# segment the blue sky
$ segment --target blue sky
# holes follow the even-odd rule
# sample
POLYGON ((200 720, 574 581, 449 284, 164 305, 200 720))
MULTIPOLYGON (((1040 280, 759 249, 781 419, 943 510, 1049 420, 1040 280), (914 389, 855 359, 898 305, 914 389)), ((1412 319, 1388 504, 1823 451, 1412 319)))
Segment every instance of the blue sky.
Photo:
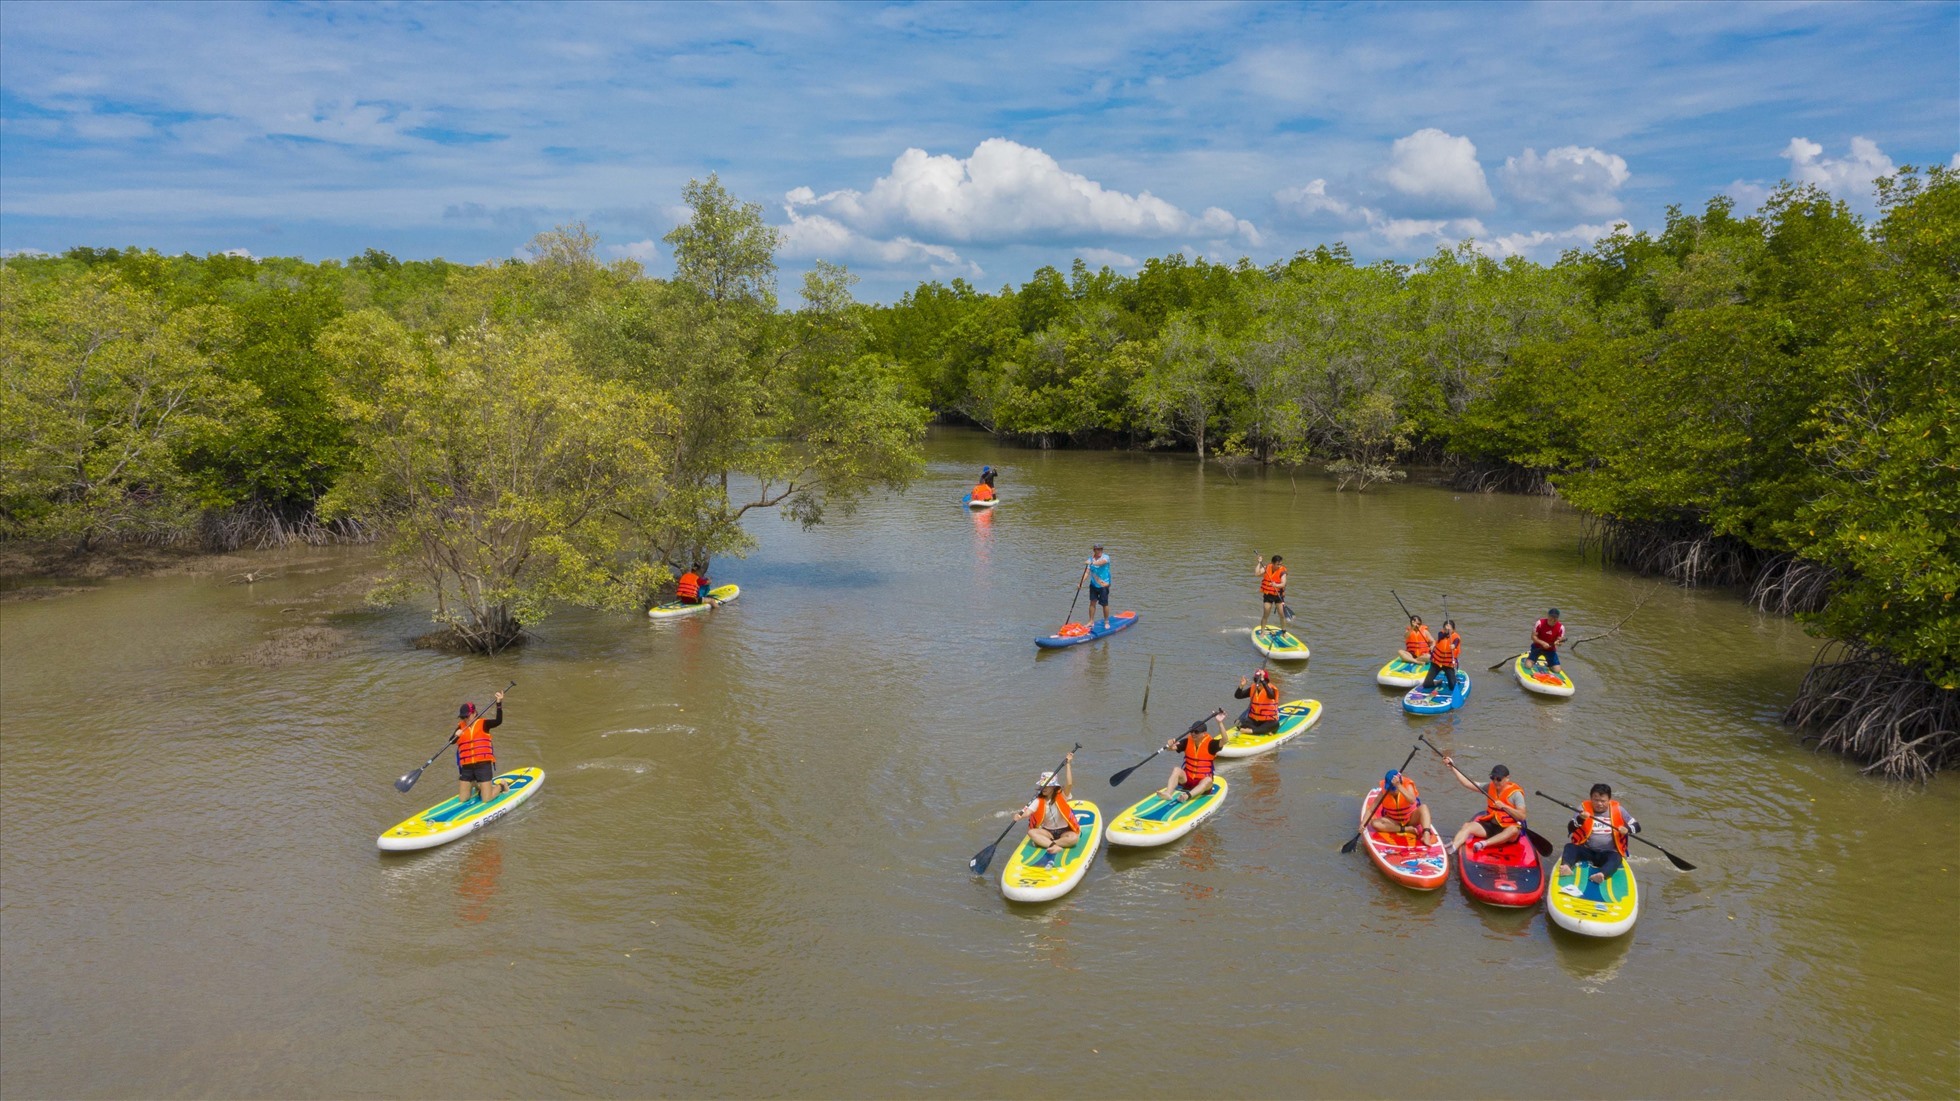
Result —
POLYGON ((1696 207, 1721 192, 1751 207, 1780 179, 1817 181, 1869 211, 1869 178, 1898 164, 1956 164, 1960 147, 1960 4, 1326 5, 886 5, 44 4, 0 3, 0 249, 58 251, 77 244, 332 258, 374 249, 472 262, 514 255, 536 231, 582 219, 618 254, 665 274, 682 185, 711 171, 785 230, 785 287, 816 258, 845 263, 862 276, 861 296, 888 301, 925 279, 963 276, 989 289, 1079 256, 1123 270, 1170 251, 1265 262, 1323 242, 1344 241, 1360 256, 1413 260, 1458 239, 1547 260, 1621 222, 1654 229, 1670 203, 1696 207))

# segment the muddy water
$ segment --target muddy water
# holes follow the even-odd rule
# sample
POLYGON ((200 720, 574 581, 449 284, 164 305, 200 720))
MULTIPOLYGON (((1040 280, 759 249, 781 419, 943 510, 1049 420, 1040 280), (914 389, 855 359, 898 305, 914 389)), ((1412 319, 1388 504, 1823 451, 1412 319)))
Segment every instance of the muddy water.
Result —
MULTIPOLYGON (((1896 790, 1798 746, 1775 721, 1814 648, 1792 622, 1749 612, 1730 595, 1661 589, 1621 633, 1575 652, 1576 699, 1548 701, 1483 668, 1521 645, 1533 616, 1556 603, 1579 637, 1613 624, 1650 586, 1577 560, 1578 519, 1556 502, 1403 485, 1341 496, 1316 479, 1225 475, 1182 458, 999 450, 978 435, 941 433, 917 487, 811 532, 764 520, 757 554, 716 570, 745 595, 714 615, 667 623, 564 613, 519 653, 471 660, 411 649, 417 612, 361 609, 345 592, 367 563, 358 553, 266 557, 274 577, 250 586, 193 576, 118 582, 56 599, 0 605, 0 1047, 6 1096, 796 1095, 1947 1096, 1960 1089, 1960 877, 1950 838, 1960 819, 1960 783, 1896 790), (1406 757, 1421 730, 1479 769, 1501 759, 1524 785, 1574 801, 1594 779, 1611 781, 1654 839, 1700 866, 1686 875, 1638 849, 1643 912, 1630 936, 1590 942, 1549 929, 1543 913, 1493 910, 1448 890, 1414 894, 1339 850, 1370 781, 1406 757), (1076 739, 1082 792, 1113 813, 1163 779, 1163 757, 1112 792, 1106 778, 1215 705, 1254 667, 1255 556, 1285 554, 1313 662, 1279 683, 1327 705, 1319 728, 1272 757, 1224 765, 1235 792, 1222 814, 1175 847, 1103 854, 1075 893, 1045 906, 1013 906, 963 865, 1076 739), (440 762, 408 797, 390 783, 440 745, 458 699, 485 697, 516 679, 498 758, 547 770, 539 797, 472 839, 418 855, 375 852, 383 828, 455 789, 440 762), (1452 719, 1409 719, 1371 676, 1399 638, 1393 588, 1434 621, 1446 593, 1477 678, 1471 705, 1452 719), (1111 549, 1117 606, 1145 613, 1139 626, 1106 642, 1038 656, 1030 640, 1059 626, 1090 540, 1111 549), (975 519, 953 504, 983 461, 1003 467, 998 514, 975 519)), ((1410 768, 1446 825, 1477 809, 1424 751, 1410 768)), ((1564 817, 1534 799, 1541 828, 1564 817)))

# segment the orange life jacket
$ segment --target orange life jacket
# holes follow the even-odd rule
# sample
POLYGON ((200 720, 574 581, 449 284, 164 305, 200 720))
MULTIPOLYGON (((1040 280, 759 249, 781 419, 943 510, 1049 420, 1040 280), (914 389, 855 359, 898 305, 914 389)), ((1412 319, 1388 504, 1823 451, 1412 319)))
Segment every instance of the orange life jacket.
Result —
POLYGON ((974 501, 986 501, 994 499, 995 493, 991 487, 983 482, 974 486, 971 492, 971 496, 974 501))
POLYGON ((700 596, 700 576, 692 571, 688 571, 679 578, 677 585, 677 596, 684 601, 694 601, 700 596))
POLYGON ((1430 655, 1431 663, 1442 668, 1455 668, 1461 648, 1460 635, 1451 634, 1436 640, 1430 655))
POLYGON ((1038 795, 1028 820, 1031 828, 1044 828, 1043 823, 1046 819, 1050 803, 1058 807, 1067 824, 1066 829, 1070 831, 1079 831, 1079 825, 1071 807, 1058 790, 1054 799, 1050 800, 1038 795))
MULTIPOLYGON (((1613 838, 1615 847, 1623 857, 1628 853, 1627 841, 1619 831, 1626 829, 1626 820, 1621 806, 1617 800, 1609 800, 1610 819, 1615 831, 1613 838)), ((1591 836, 1595 819, 1590 801, 1582 805, 1578 823, 1571 836, 1572 843, 1584 846, 1591 836)))
POLYGON ((479 714, 474 720, 467 722, 458 719, 457 726, 458 734, 457 751, 459 767, 488 762, 495 763, 491 736, 484 726, 485 717, 479 714))
POLYGON ((1183 768, 1186 786, 1195 785, 1199 780, 1210 777, 1213 773, 1216 754, 1211 749, 1212 734, 1208 731, 1186 734, 1185 739, 1183 768))
POLYGON ((1411 627, 1405 637, 1405 650, 1417 659, 1425 659, 1430 651, 1432 644, 1432 637, 1426 627, 1411 627))
POLYGON ((1269 564, 1265 569, 1261 579, 1261 593, 1272 595, 1280 595, 1283 591, 1286 581, 1286 567, 1282 564, 1269 564))
POLYGON ((1404 780, 1397 788, 1384 791, 1377 808, 1378 815, 1404 825, 1408 824, 1414 816, 1415 808, 1420 801, 1418 790, 1413 781, 1404 780))
POLYGON ((1489 784, 1485 793, 1491 816, 1501 828, 1508 828, 1517 823, 1513 806, 1509 801, 1511 796, 1522 793, 1521 787, 1507 778, 1502 780, 1493 780, 1489 784))
POLYGON ((1269 683, 1263 684, 1255 681, 1250 688, 1249 718, 1255 723, 1273 721, 1278 718, 1278 689, 1269 683))

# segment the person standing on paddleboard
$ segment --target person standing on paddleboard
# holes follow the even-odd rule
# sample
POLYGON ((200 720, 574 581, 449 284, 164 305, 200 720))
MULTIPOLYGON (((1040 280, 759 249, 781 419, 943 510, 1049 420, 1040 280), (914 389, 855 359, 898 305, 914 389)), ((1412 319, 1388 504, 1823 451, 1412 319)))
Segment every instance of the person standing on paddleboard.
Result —
POLYGON ((1255 573, 1259 580, 1262 600, 1261 628, 1267 627, 1268 615, 1278 613, 1279 625, 1283 630, 1286 626, 1285 603, 1286 568, 1283 564, 1282 556, 1275 554, 1269 566, 1262 555, 1258 560, 1255 573))
POLYGON ((487 718, 479 716, 474 702, 464 702, 459 708, 457 727, 450 740, 456 744, 459 773, 458 801, 469 801, 474 785, 476 797, 488 803, 505 789, 496 780, 496 769, 493 744, 489 731, 503 722, 502 704, 505 693, 499 690, 494 697, 495 716, 487 718))
POLYGON ((1249 680, 1242 676, 1239 688, 1234 693, 1235 698, 1250 700, 1248 710, 1240 717, 1239 724, 1246 733, 1252 735, 1263 735, 1275 732, 1279 726, 1279 690, 1271 684, 1269 672, 1262 668, 1254 672, 1249 680))
POLYGON ((1224 745, 1223 734, 1224 711, 1220 709, 1207 718, 1196 721, 1182 734, 1166 743, 1165 749, 1183 753, 1183 760, 1172 770, 1167 787, 1158 792, 1160 797, 1173 802, 1180 802, 1202 796, 1212 788, 1216 757, 1224 745))
POLYGON ((997 470, 989 465, 983 467, 983 471, 979 481, 986 486, 990 492, 996 488, 997 470))
POLYGON ((1440 841, 1440 834, 1434 829, 1430 809, 1420 798, 1416 784, 1397 769, 1385 773, 1380 797, 1369 823, 1369 829, 1385 834, 1414 833, 1440 841))
POLYGON ((1453 620, 1445 620, 1430 651, 1428 668, 1421 688, 1425 693, 1433 691, 1439 672, 1447 685, 1448 691, 1453 694, 1457 691, 1457 672, 1462 646, 1461 640, 1455 631, 1453 620))
POLYGON ((1024 818, 1029 821, 1028 838, 1052 855, 1075 846, 1080 839, 1079 825, 1070 804, 1072 793, 1072 752, 1065 756, 1060 776, 1052 772, 1043 772, 1039 778, 1039 791, 1034 801, 1015 814, 1016 821, 1024 818))
POLYGON ((1100 543, 1092 546, 1092 554, 1085 564, 1089 577, 1089 590, 1090 610, 1088 618, 1092 631, 1096 622, 1096 608, 1100 604, 1102 626, 1106 631, 1109 627, 1110 610, 1109 597, 1111 582, 1111 560, 1100 543))
POLYGON ((1553 669, 1559 669, 1560 662, 1556 647, 1566 634, 1560 618, 1559 608, 1550 608, 1546 617, 1536 621, 1527 660, 1531 663, 1543 662, 1553 669))
MULTIPOLYGON (((1640 825, 1613 797, 1610 785, 1596 782, 1590 789, 1589 802, 1569 821, 1570 841, 1564 847, 1560 860, 1561 865, 1578 869, 1582 861, 1595 869, 1589 879, 1595 883, 1602 882, 1618 871, 1628 851, 1629 837, 1640 832, 1640 825)), ((1568 895, 1581 894, 1575 883, 1562 888, 1568 895)))
POLYGON ((1488 785, 1478 785, 1456 768, 1450 755, 1443 755, 1443 761, 1456 777, 1461 785, 1485 798, 1487 805, 1485 811, 1462 826, 1448 846, 1453 855, 1473 836, 1480 839, 1473 843, 1476 852, 1506 844, 1518 838, 1521 832, 1520 820, 1526 815, 1525 797, 1521 787, 1509 779, 1510 771, 1506 765, 1498 764, 1492 767, 1488 785))
POLYGON ((1411 614, 1409 618, 1409 627, 1405 637, 1404 647, 1397 655, 1399 659, 1413 665, 1419 665, 1427 662, 1434 642, 1434 637, 1419 616, 1411 614))

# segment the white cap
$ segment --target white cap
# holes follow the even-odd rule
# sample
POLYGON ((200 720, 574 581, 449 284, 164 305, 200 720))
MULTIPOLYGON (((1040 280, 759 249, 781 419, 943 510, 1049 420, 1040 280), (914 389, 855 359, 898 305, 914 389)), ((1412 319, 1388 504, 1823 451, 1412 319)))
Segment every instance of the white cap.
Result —
POLYGON ((1044 771, 1040 776, 1038 783, 1038 787, 1046 787, 1057 783, 1057 773, 1050 771, 1044 771))

